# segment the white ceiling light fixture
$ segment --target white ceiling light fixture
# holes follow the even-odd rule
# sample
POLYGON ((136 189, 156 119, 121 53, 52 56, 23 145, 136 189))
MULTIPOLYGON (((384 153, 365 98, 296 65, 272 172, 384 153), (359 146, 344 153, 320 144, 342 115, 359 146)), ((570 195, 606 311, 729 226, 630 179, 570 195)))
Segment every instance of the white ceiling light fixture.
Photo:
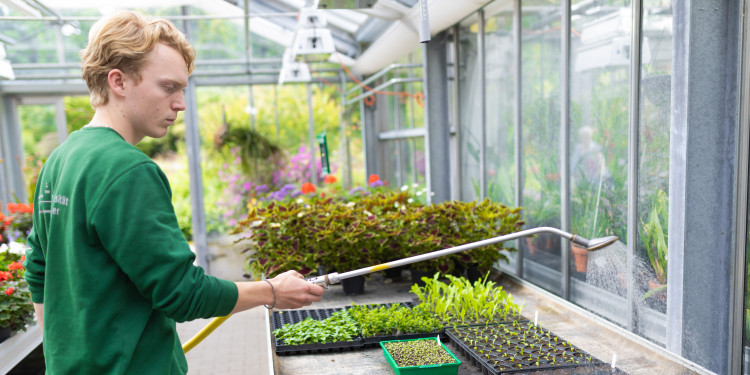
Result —
POLYGON ((331 31, 326 26, 327 22, 323 12, 313 7, 301 8, 298 21, 298 25, 292 45, 291 49, 292 59, 297 61, 314 60, 321 60, 325 59, 336 50, 331 31))
POLYGON ((316 58, 312 55, 328 55, 336 51, 332 36, 331 31, 327 29, 311 28, 313 29, 298 29, 295 38, 292 50, 295 56, 305 55, 309 58, 316 58))
POLYGON ((279 80, 278 84, 281 85, 287 82, 310 82, 312 78, 308 64, 304 62, 298 62, 294 60, 291 50, 288 47, 283 54, 281 71, 279 76, 279 80))
POLYGON ((11 80, 15 79, 15 77, 11 64, 9 60, 5 59, 6 53, 4 48, 4 44, 0 41, 0 80, 5 80, 3 79, 11 80))

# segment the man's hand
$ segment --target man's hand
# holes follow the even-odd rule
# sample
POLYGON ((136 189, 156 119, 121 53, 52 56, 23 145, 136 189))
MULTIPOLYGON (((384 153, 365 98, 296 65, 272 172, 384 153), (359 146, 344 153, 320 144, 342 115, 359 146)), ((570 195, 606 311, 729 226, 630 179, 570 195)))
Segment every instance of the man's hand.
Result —
POLYGON ((290 270, 274 278, 261 281, 251 282, 236 282, 238 290, 238 299, 232 313, 235 313, 263 305, 267 305, 282 309, 294 309, 309 305, 313 303, 321 300, 324 288, 306 281, 302 275, 296 271, 290 270))
POLYGON ((276 308, 285 309, 294 309, 310 305, 311 303, 320 301, 325 288, 306 281, 302 275, 296 271, 290 270, 269 280, 273 284, 276 295, 276 308))

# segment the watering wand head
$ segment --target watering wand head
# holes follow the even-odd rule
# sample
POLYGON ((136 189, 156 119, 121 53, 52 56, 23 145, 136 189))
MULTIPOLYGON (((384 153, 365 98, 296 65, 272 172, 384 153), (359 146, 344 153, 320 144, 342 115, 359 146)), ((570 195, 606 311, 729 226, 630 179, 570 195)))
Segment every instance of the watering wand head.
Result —
POLYGON ((576 235, 572 235, 571 241, 584 247, 589 251, 594 251, 599 250, 612 244, 618 240, 618 236, 610 236, 592 239, 588 240, 582 237, 576 235))

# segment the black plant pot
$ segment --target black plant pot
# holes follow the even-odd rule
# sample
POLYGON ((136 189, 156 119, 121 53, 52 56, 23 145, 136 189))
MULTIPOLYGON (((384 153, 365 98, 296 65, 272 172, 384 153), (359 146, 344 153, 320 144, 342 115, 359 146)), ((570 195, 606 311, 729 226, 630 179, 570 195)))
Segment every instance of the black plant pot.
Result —
POLYGON ((473 284, 474 282, 478 280, 482 277, 484 276, 479 269, 479 268, 478 264, 474 263, 470 264, 469 264, 466 270, 466 277, 469 282, 473 284))
POLYGON ((404 267, 402 266, 398 266, 400 267, 389 268, 384 270, 385 277, 394 280, 400 280, 401 278, 402 272, 404 267))
POLYGON ((345 279, 341 281, 343 288, 344 293, 348 295, 361 294, 364 292, 365 278, 364 276, 357 276, 345 279))
POLYGON ((412 282, 417 284, 417 285, 421 287, 425 286, 425 282, 421 281, 422 277, 432 278, 436 272, 431 272, 414 269, 413 268, 410 270, 412 282))
POLYGON ((0 327, 0 342, 2 342, 9 338, 11 335, 11 331, 10 327, 0 327))

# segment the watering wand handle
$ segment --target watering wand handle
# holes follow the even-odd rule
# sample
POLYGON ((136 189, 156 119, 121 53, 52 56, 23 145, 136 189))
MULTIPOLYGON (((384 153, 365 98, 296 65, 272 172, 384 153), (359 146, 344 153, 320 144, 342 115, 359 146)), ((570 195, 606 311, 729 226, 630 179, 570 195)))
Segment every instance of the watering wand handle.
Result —
POLYGON ((341 281, 338 273, 337 272, 332 273, 307 279, 308 282, 327 288, 330 284, 335 284, 341 281))

